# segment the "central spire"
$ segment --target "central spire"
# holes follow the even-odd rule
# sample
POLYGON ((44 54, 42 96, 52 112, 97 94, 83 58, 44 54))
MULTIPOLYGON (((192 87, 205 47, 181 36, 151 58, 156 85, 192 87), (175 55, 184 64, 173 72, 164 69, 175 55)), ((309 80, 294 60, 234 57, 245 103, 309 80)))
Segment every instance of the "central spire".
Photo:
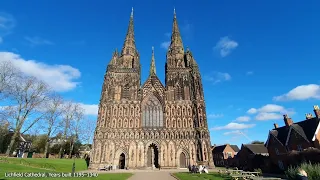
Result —
POLYGON ((156 70, 155 61, 154 52, 154 48, 152 45, 152 55, 150 69, 150 77, 152 75, 156 75, 156 70))
POLYGON ((176 15, 176 11, 174 7, 174 14, 173 23, 171 39, 171 43, 169 47, 169 49, 173 49, 177 48, 183 51, 183 45, 182 40, 179 29, 176 15))
POLYGON ((133 6, 132 9, 129 22, 127 33, 125 38, 123 47, 121 52, 121 56, 126 55, 128 55, 135 56, 136 52, 135 40, 134 35, 134 29, 133 12, 133 6))

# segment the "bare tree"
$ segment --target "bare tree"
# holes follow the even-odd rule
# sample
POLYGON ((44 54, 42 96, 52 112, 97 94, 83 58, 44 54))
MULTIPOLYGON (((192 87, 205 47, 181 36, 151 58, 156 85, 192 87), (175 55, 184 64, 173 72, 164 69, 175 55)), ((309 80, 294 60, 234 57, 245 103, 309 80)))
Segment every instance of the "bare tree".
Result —
POLYGON ((85 142, 87 144, 91 144, 92 138, 93 137, 96 126, 96 120, 90 119, 84 119, 86 120, 82 121, 81 126, 81 132, 82 132, 80 137, 83 142, 85 142))
POLYGON ((77 114, 77 107, 78 105, 71 101, 67 101, 69 102, 65 102, 62 107, 62 120, 61 125, 63 128, 62 138, 61 141, 59 153, 60 158, 62 158, 64 153, 63 150, 64 152, 63 148, 67 140, 67 138, 70 133, 71 136, 71 125, 72 121, 76 118, 77 114))
POLYGON ((71 129, 72 138, 70 142, 71 143, 70 146, 69 158, 72 158, 72 152, 74 148, 74 144, 79 138, 79 133, 81 129, 81 122, 83 119, 84 113, 84 109, 79 105, 81 104, 74 104, 74 120, 72 124, 71 122, 71 129))
POLYGON ((24 133, 27 131, 43 117, 43 113, 41 110, 41 104, 46 100, 48 96, 49 90, 48 86, 44 82, 39 80, 34 77, 20 75, 15 78, 14 82, 11 82, 9 86, 4 89, 3 93, 7 96, 10 103, 13 103, 5 108, 4 107, 4 111, 8 112, 8 117, 12 124, 14 129, 13 135, 11 138, 10 143, 5 154, 9 155, 13 149, 14 144, 16 139, 19 135, 24 133), (25 126, 23 132, 21 133, 23 126, 25 126))
POLYGON ((45 147, 45 151, 44 153, 46 158, 50 157, 49 156, 50 138, 53 133, 55 133, 55 131, 58 127, 58 121, 61 116, 62 112, 63 101, 62 97, 55 93, 50 96, 48 101, 45 104, 45 108, 44 106, 45 112, 44 119, 46 123, 45 123, 47 127, 47 139, 45 147))
POLYGON ((0 92, 1 98, 0 96, 1 100, 5 94, 3 91, 7 89, 10 85, 17 77, 17 76, 21 74, 21 72, 16 68, 14 66, 11 61, 0 61, 0 92))

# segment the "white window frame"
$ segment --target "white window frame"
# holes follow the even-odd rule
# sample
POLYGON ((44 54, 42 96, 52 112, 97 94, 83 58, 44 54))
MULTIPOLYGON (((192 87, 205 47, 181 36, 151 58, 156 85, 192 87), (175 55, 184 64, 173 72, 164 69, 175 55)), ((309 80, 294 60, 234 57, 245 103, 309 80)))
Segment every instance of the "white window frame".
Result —
POLYGON ((298 145, 297 146, 297 150, 299 151, 303 151, 302 145, 300 144, 298 145))

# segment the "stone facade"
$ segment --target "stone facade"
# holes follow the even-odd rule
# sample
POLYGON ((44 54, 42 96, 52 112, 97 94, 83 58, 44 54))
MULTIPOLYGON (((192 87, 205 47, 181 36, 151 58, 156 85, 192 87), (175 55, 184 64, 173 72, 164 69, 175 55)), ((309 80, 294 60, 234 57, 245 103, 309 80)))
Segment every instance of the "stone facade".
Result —
POLYGON ((97 168, 104 165, 115 165, 119 168, 155 168, 161 166, 161 168, 181 168, 196 164, 203 164, 210 167, 214 166, 212 159, 210 137, 207 125, 206 111, 201 78, 197 64, 189 49, 185 51, 182 42, 175 13, 174 12, 173 28, 170 47, 168 49, 165 70, 166 75, 165 82, 165 86, 161 83, 156 74, 154 51, 152 47, 150 72, 149 76, 145 83, 141 86, 140 73, 140 57, 135 45, 133 21, 133 12, 132 12, 127 33, 123 47, 120 53, 115 51, 107 68, 102 89, 98 115, 97 126, 94 136, 93 149, 91 152, 90 168, 97 168))

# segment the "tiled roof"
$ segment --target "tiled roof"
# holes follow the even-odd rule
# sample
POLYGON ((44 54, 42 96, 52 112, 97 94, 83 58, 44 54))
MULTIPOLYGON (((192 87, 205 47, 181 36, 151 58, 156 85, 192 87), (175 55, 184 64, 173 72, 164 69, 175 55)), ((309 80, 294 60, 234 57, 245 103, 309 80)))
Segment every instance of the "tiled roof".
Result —
POLYGON ((267 148, 263 145, 265 144, 244 144, 243 146, 247 148, 254 154, 267 154, 268 152, 267 148))
POLYGON ((220 153, 222 153, 224 150, 226 146, 227 145, 222 145, 214 147, 213 152, 213 154, 220 153))
POLYGON ((236 145, 230 145, 232 149, 236 152, 239 152, 240 150, 238 146, 236 145))
POLYGON ((293 124, 289 127, 284 126, 282 127, 276 128, 270 131, 270 132, 273 135, 284 145, 286 144, 286 141, 289 135, 289 132, 290 128, 295 131, 299 133, 302 137, 311 142, 316 130, 320 120, 318 118, 314 117, 314 118, 301 121, 293 124))

